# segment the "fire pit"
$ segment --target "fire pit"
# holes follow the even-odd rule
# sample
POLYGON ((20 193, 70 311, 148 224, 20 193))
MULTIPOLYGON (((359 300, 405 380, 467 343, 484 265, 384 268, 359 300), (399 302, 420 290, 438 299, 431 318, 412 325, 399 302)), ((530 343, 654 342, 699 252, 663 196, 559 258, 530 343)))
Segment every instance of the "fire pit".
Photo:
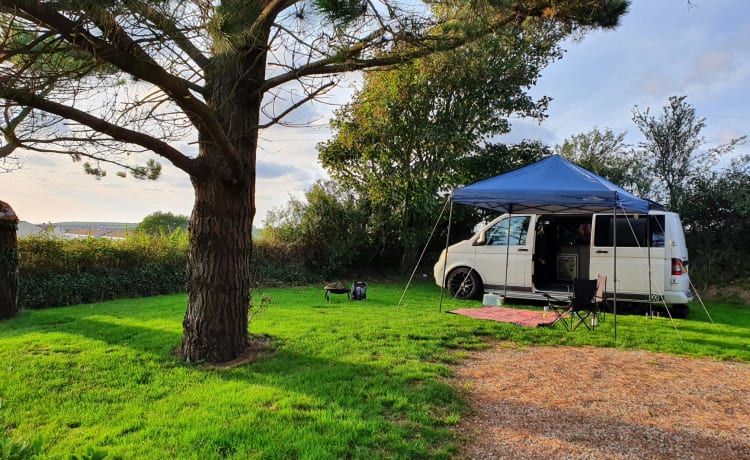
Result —
POLYGON ((347 286, 340 282, 336 282, 325 286, 325 298, 327 302, 330 302, 330 294, 346 294, 350 300, 350 290, 347 286))

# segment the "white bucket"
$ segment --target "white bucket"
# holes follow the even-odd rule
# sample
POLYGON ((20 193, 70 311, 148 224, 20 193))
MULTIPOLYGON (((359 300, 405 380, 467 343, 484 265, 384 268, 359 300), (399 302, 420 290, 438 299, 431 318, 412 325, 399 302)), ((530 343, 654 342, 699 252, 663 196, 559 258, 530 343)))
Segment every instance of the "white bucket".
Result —
POLYGON ((497 306, 501 305, 501 300, 499 296, 492 294, 485 294, 483 297, 483 305, 486 306, 497 306))

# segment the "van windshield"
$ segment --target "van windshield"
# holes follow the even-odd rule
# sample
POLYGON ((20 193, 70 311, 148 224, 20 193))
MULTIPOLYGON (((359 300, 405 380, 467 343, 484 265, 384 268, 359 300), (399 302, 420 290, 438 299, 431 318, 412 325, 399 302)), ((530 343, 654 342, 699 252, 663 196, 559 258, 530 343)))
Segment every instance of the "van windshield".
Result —
POLYGON ((612 247, 614 242, 615 224, 617 239, 616 246, 621 247, 665 247, 665 222, 664 215, 638 216, 618 215, 616 220, 610 215, 598 215, 595 222, 594 245, 598 247, 612 247))

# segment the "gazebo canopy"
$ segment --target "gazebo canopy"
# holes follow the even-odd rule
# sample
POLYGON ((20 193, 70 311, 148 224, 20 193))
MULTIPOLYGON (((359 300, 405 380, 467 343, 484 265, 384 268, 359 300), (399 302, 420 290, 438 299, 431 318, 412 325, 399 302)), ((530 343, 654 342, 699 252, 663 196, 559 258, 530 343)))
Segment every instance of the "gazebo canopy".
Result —
POLYGON ((601 212, 616 208, 628 212, 647 213, 652 203, 637 197, 607 180, 557 155, 553 155, 527 166, 460 188, 454 190, 452 197, 454 203, 467 204, 502 212, 517 213, 529 212, 538 213, 601 212))

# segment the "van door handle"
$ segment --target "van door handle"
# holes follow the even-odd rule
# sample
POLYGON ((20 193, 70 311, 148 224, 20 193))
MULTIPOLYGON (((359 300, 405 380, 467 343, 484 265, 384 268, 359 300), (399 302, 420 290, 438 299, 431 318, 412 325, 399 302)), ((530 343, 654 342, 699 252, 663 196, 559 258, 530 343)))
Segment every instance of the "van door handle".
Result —
POLYGON ((528 249, 524 248, 520 248, 519 247, 518 252, 528 252, 528 249))
POLYGON ((605 250, 597 250, 596 253, 599 254, 608 254, 609 251, 605 250))

